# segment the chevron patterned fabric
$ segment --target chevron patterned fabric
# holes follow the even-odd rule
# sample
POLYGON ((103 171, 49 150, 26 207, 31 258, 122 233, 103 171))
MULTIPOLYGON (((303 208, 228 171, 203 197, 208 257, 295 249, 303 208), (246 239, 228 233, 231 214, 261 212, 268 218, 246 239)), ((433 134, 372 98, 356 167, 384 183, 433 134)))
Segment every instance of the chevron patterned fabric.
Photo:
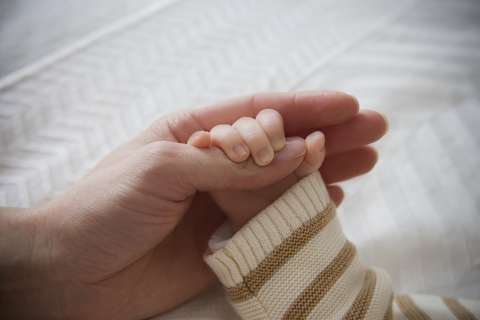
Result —
MULTIPOLYGON (((424 293, 480 300, 480 88, 480 2, 471 0, 367 0, 311 1, 235 0, 181 1, 158 0, 58 50, 28 66, 0 79, 0 206, 35 206, 56 197, 77 181, 110 151, 147 127, 156 117, 181 110, 198 107, 236 96, 265 91, 294 91, 316 89, 333 89, 356 95, 364 108, 385 112, 390 121, 390 133, 375 145, 381 155, 377 167, 367 175, 342 184, 347 196, 337 212, 347 237, 356 245, 367 264, 385 269, 390 273, 396 293, 424 293)), ((216 287, 184 305, 155 319, 236 319, 220 288, 216 287)))

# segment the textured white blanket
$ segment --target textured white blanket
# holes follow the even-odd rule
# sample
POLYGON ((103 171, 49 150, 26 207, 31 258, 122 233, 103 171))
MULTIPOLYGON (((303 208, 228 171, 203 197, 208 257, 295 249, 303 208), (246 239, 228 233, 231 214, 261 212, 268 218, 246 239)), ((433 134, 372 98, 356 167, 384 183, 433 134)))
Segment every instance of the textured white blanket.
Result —
MULTIPOLYGON (((385 269, 391 274, 397 293, 426 293, 480 300, 480 106, 480 2, 464 0, 266 1, 171 1, 154 2, 87 36, 0 80, 0 206, 34 206, 53 198, 74 183, 111 150, 145 128, 155 117, 183 109, 202 106, 227 98, 263 91, 284 91, 316 89, 334 89, 357 95, 362 107, 384 112, 390 120, 390 132, 377 146, 381 157, 377 167, 368 175, 343 184, 347 197, 338 212, 347 235, 358 247, 366 262, 385 269)), ((219 287, 156 319, 235 319, 219 287)))

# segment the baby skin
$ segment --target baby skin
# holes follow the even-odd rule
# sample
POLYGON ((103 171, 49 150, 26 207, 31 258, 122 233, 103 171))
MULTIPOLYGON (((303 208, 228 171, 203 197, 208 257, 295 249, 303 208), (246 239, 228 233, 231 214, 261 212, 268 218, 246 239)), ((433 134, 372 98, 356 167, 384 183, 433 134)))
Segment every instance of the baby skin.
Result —
MULTIPOLYGON (((231 161, 239 163, 246 161, 251 157, 258 166, 266 166, 274 159, 275 153, 283 149, 285 145, 297 139, 303 139, 299 137, 285 137, 283 117, 276 111, 271 109, 262 110, 255 118, 244 117, 238 120, 232 125, 216 125, 210 132, 200 131, 193 133, 187 143, 197 148, 220 147, 231 161)), ((293 185, 301 179, 319 169, 325 157, 325 139, 323 133, 316 131, 305 138, 306 150, 303 161, 295 171, 283 179, 274 184, 264 188, 250 191, 226 190, 211 192, 212 197, 230 220, 232 231, 236 232, 257 214, 271 204, 293 185)))

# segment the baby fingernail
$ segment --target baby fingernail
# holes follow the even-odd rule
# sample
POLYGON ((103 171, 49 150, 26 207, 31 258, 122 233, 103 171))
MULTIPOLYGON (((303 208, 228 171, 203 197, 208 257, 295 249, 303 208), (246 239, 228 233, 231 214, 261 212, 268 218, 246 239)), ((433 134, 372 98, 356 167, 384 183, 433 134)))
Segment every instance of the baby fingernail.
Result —
POLYGON ((264 148, 258 152, 257 155, 258 159, 263 163, 261 164, 267 164, 269 163, 271 159, 267 149, 265 148, 264 148))
POLYGON ((235 154, 240 158, 245 154, 247 153, 245 147, 244 149, 243 145, 239 144, 235 146, 233 150, 234 150, 235 154))
POLYGON ((278 151, 282 149, 284 146, 284 142, 282 138, 278 136, 277 136, 272 139, 272 146, 274 150, 274 151, 278 151))

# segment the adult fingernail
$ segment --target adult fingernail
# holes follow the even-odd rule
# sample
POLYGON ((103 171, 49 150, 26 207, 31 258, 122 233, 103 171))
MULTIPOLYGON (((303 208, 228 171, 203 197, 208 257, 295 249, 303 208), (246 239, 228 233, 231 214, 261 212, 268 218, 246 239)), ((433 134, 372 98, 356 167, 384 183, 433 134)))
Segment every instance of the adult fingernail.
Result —
POLYGON ((257 156, 258 158, 264 165, 268 164, 271 160, 270 155, 267 149, 265 148, 264 148, 257 152, 257 156))
POLYGON ((275 151, 278 151, 282 149, 284 145, 284 142, 282 138, 278 136, 277 136, 272 139, 272 146, 275 151))
POLYGON ((235 146, 233 150, 234 150, 235 154, 240 158, 241 158, 247 153, 245 147, 243 145, 239 144, 235 146))
POLYGON ((286 139, 284 148, 280 151, 275 153, 275 159, 281 161, 289 161, 302 156, 306 153, 306 147, 305 140, 300 137, 290 137, 286 139))
POLYGON ((388 119, 384 113, 380 113, 384 119, 385 121, 386 127, 384 135, 386 135, 388 133, 389 129, 389 123, 388 119))

